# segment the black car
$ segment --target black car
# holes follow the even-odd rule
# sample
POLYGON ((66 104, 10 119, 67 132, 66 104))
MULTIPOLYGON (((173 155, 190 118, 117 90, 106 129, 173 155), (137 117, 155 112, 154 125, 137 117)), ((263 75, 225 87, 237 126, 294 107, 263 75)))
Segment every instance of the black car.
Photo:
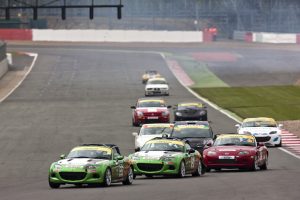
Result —
POLYGON ((213 143, 213 139, 214 135, 211 127, 208 121, 180 121, 174 123, 174 127, 172 133, 171 131, 170 137, 176 138, 183 139, 187 140, 191 147, 196 150, 200 152, 202 154, 204 147, 210 143, 211 144, 213 143))
POLYGON ((207 111, 206 107, 203 103, 197 102, 183 102, 185 103, 180 103, 174 107, 174 121, 179 121, 194 120, 207 121, 207 111))

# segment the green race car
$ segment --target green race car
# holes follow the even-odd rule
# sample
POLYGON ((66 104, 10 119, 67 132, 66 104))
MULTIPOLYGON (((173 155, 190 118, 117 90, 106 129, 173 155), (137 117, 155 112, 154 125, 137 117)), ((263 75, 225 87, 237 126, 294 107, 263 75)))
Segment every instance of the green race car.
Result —
POLYGON ((59 188, 63 184, 74 184, 78 186, 85 184, 100 184, 104 186, 109 186, 115 182, 121 182, 125 185, 130 185, 133 181, 133 170, 132 161, 128 158, 124 158, 120 153, 119 149, 116 145, 110 144, 84 144, 76 147, 71 150, 66 158, 63 154, 60 160, 51 164, 49 171, 49 186, 52 188, 59 188))
POLYGON ((191 148, 187 141, 177 139, 173 138, 155 138, 145 143, 145 144, 140 151, 130 155, 129 157, 133 160, 134 171, 134 175, 146 175, 147 177, 151 177, 154 175, 174 175, 179 177, 183 177, 187 174, 191 174, 194 176, 199 176, 205 173, 205 167, 202 162, 201 154, 197 151, 191 148))

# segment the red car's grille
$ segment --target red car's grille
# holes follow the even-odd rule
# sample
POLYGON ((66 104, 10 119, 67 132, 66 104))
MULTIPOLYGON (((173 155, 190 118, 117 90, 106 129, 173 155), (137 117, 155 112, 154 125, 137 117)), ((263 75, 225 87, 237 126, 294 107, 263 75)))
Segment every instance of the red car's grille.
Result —
POLYGON ((78 180, 83 180, 86 176, 86 172, 61 172, 59 173, 62 179, 67 180, 73 181, 78 180))
POLYGON ((137 166, 140 170, 145 171, 153 172, 154 171, 160 171, 162 169, 163 165, 164 164, 158 164, 142 163, 138 163, 137 166))
POLYGON ((218 159, 216 162, 219 164, 235 164, 236 162, 236 160, 234 159, 218 159))
POLYGON ((161 113, 153 112, 146 112, 142 114, 145 114, 143 115, 148 117, 151 116, 161 116, 161 113))

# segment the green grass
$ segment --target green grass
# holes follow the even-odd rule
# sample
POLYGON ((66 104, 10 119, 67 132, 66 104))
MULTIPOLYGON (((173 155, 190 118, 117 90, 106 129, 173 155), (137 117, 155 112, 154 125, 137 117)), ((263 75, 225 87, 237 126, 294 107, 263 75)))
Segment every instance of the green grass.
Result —
POLYGON ((277 120, 293 120, 300 119, 300 86, 269 86, 267 87, 235 87, 205 88, 193 87, 192 89, 199 94, 213 102, 219 106, 236 114, 242 118, 255 117, 271 117, 277 120))
POLYGON ((170 58, 177 60, 179 64, 187 74, 194 82, 193 88, 194 87, 228 87, 228 85, 220 79, 207 68, 206 64, 205 64, 198 62, 192 58, 188 57, 178 56, 173 56, 170 58))

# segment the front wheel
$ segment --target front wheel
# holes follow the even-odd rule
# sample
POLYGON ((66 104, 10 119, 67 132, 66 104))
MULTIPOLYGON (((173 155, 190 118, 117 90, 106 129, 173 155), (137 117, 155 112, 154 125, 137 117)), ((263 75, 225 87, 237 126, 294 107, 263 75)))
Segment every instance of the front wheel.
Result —
POLYGON ((266 157, 264 164, 261 166, 260 167, 261 170, 267 170, 268 168, 268 157, 266 157))
POLYGON ((111 171, 108 167, 105 172, 103 186, 107 187, 111 185, 112 180, 111 171))
POLYGON ((274 146, 277 147, 281 147, 282 145, 282 141, 280 139, 280 143, 274 146))
POLYGON ((179 168, 178 175, 179 178, 183 178, 186 174, 186 169, 184 161, 181 161, 180 164, 179 168))
POLYGON ((192 175, 193 176, 199 176, 203 175, 203 167, 200 159, 198 165, 198 166, 196 170, 192 175))
POLYGON ((60 186, 60 184, 58 183, 54 183, 49 180, 51 179, 48 180, 50 188, 55 189, 59 188, 60 186))
POLYGON ((251 167, 250 166, 250 171, 255 171, 259 169, 258 164, 258 159, 257 155, 256 155, 251 167))
POLYGON ((129 170, 125 180, 122 182, 124 186, 125 185, 131 185, 133 181, 134 177, 133 171, 131 166, 130 168, 129 166, 129 170))

